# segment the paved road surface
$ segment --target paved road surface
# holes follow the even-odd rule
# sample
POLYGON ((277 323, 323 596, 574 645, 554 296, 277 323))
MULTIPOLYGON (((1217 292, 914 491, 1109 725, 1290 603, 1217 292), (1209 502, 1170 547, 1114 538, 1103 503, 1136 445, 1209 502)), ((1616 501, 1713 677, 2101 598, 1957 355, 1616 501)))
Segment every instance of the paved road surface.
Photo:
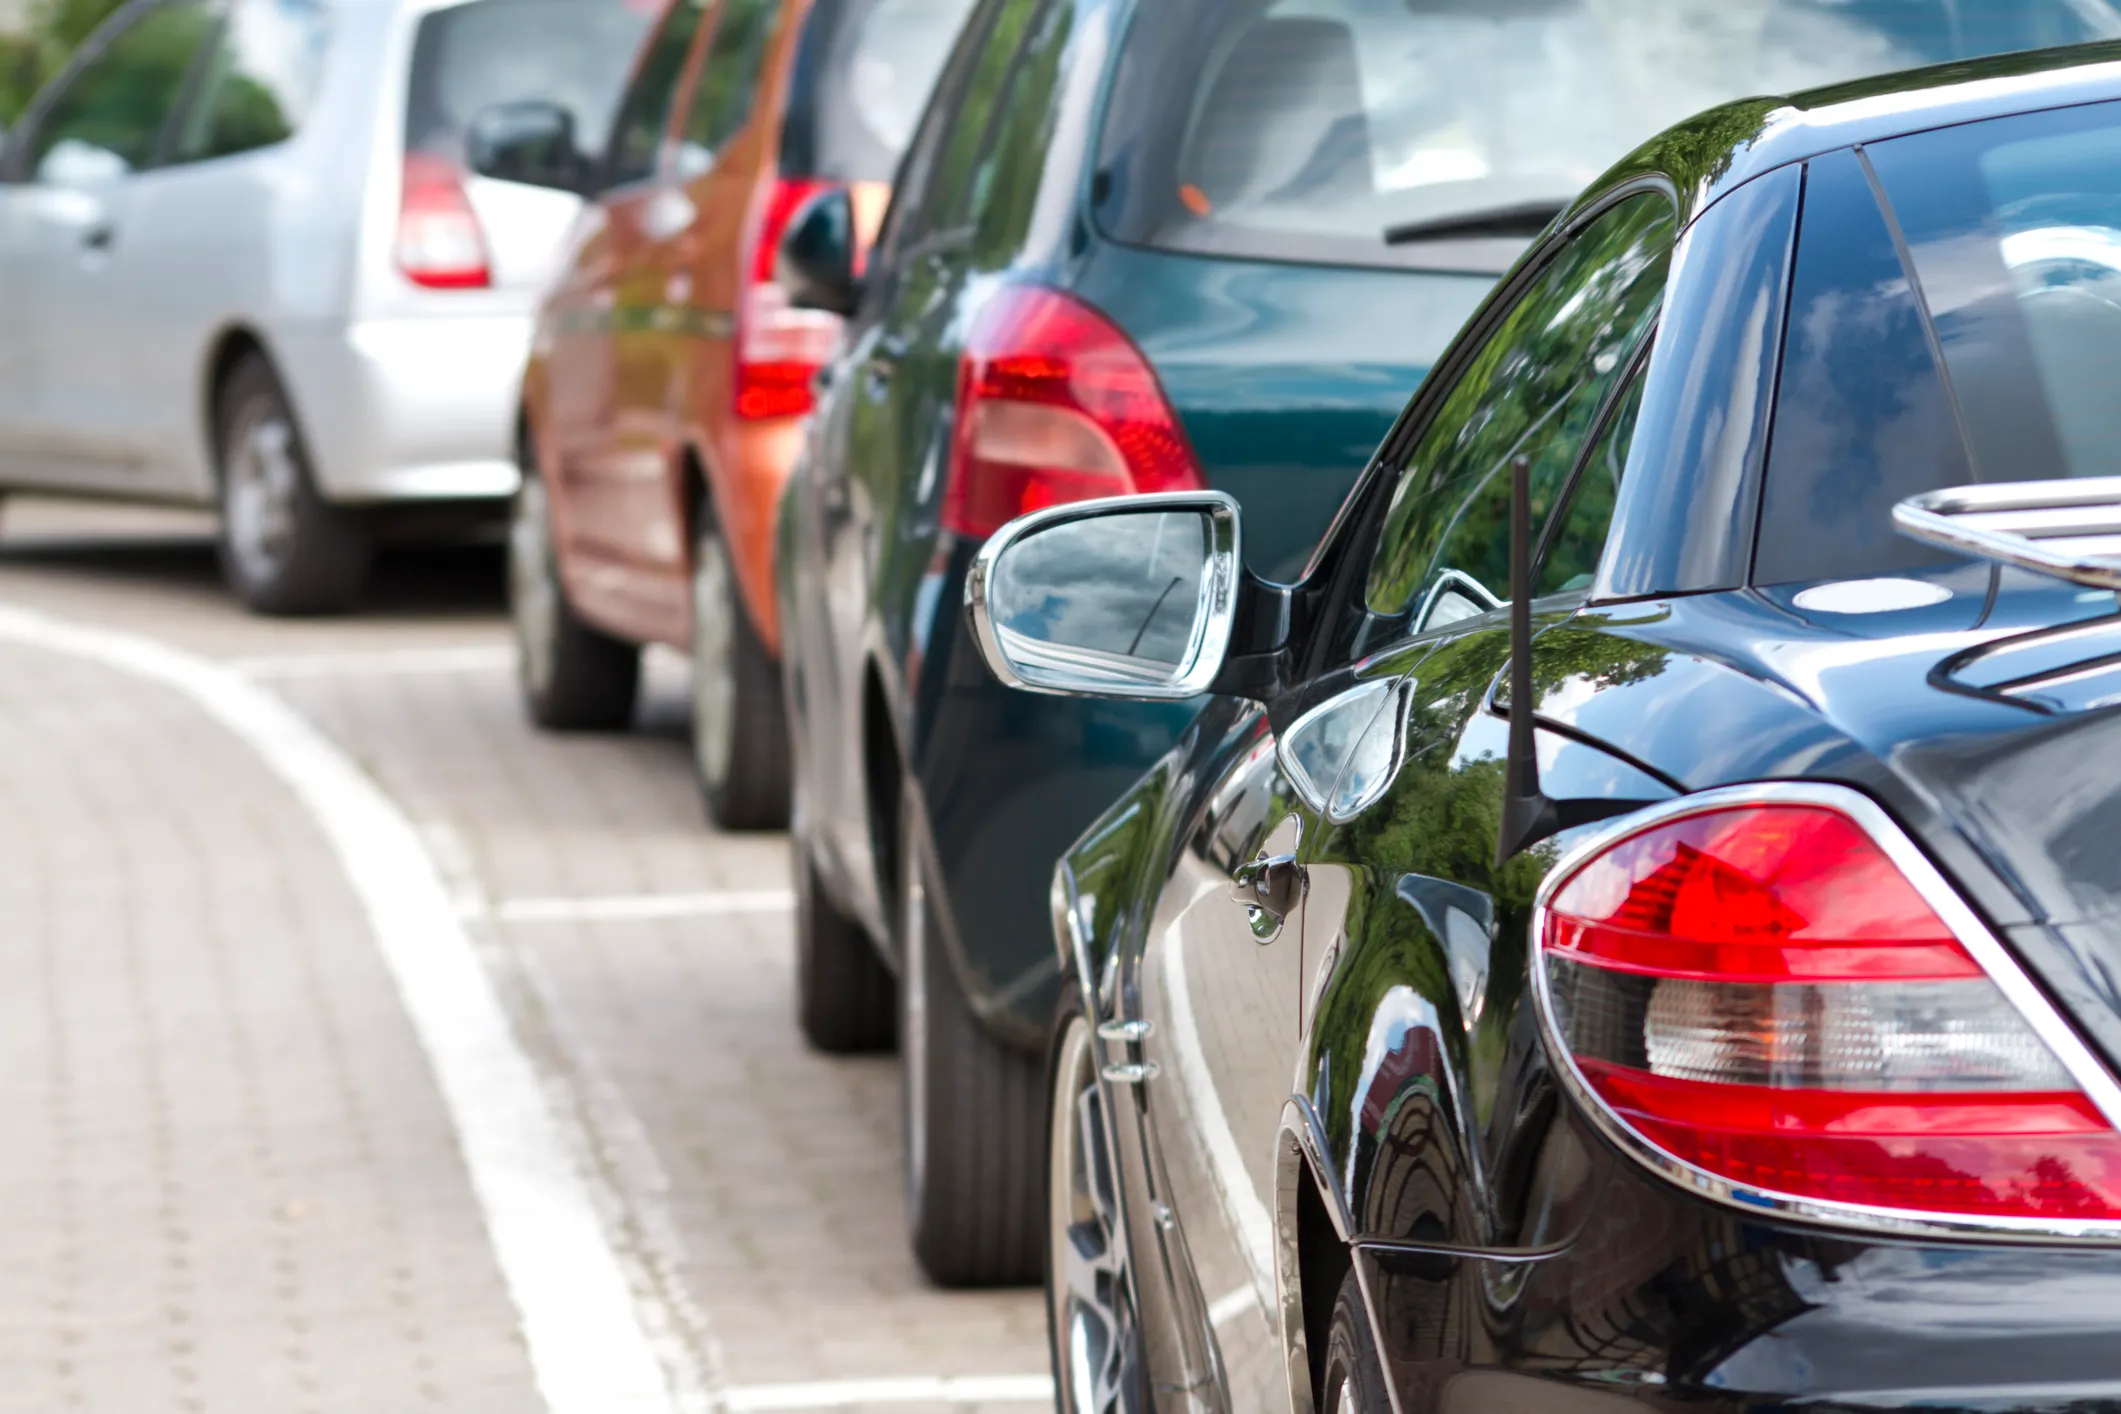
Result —
POLYGON ((205 524, 188 516, 13 500, 0 517, 0 1411, 604 1411, 1029 1408, 1045 1401, 1043 1315, 1033 1293, 945 1294, 926 1288, 903 1247, 894 1065, 810 1055, 792 1026, 786 851, 779 837, 715 837, 704 825, 686 764, 683 661, 655 659, 640 726, 631 736, 559 740, 531 733, 514 700, 495 554, 416 555, 386 561, 370 610, 347 620, 272 623, 242 616, 217 588, 205 524))

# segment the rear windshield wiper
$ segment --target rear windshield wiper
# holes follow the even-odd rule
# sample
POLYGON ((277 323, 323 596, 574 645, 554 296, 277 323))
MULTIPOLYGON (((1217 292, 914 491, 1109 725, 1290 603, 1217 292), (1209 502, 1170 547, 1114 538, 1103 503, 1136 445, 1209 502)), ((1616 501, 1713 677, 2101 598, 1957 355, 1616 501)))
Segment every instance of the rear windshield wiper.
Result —
POLYGON ((1412 221, 1388 227, 1382 235, 1386 244, 1393 245, 1460 239, 1536 236, 1571 204, 1551 199, 1519 202, 1412 221))

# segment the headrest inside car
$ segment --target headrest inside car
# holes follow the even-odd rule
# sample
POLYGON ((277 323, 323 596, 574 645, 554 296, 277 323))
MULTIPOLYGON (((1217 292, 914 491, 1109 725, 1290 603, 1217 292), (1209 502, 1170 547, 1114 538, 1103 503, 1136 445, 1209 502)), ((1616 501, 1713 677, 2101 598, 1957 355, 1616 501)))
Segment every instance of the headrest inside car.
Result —
POLYGON ((1354 34, 1347 24, 1327 18, 1269 18, 1254 22, 1228 52, 1193 123, 1180 166, 1180 177, 1219 211, 1243 205, 1299 203, 1370 194, 1374 187, 1369 129, 1363 102, 1354 34))

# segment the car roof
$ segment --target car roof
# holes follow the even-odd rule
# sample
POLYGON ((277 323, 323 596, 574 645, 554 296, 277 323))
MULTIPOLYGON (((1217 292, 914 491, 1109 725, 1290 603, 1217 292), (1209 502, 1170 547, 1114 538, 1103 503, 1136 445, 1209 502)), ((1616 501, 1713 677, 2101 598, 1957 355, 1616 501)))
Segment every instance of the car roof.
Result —
POLYGON ((2121 40, 1956 62, 1787 95, 1746 99, 1713 108, 1668 129, 1642 146, 1590 187, 1569 221, 1601 204, 1601 195, 1628 181, 1662 176, 1676 187, 1684 226, 1727 193, 1767 172, 1833 150, 1942 127, 2024 112, 2121 99, 2121 40))

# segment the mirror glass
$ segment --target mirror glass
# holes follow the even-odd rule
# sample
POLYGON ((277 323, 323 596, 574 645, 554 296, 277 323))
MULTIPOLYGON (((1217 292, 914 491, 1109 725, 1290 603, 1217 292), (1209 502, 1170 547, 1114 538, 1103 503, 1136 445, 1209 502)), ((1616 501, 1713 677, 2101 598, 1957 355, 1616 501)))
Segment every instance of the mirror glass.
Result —
POLYGON ((1008 546, 997 559, 988 591, 988 609, 999 648, 1026 684, 1125 694, 1128 689, 1172 689, 1198 664, 1214 598, 1213 522, 1207 511, 1188 509, 1109 513, 1041 528, 1008 546))

